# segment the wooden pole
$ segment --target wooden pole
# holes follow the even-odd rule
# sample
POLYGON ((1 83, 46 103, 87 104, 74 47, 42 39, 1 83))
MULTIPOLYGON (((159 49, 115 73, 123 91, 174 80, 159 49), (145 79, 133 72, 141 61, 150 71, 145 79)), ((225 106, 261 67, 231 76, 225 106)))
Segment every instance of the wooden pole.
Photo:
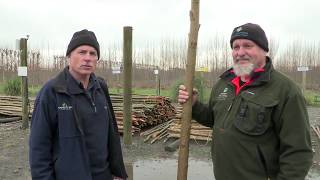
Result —
MULTIPOLYGON (((192 0, 191 6, 190 17, 190 28, 188 44, 187 61, 185 85, 190 96, 192 96, 193 85, 194 73, 195 73, 196 55, 197 46, 198 32, 200 27, 199 22, 199 6, 200 0, 192 0)), ((181 124, 181 136, 180 140, 181 140, 179 148, 178 167, 177 180, 187 180, 188 163, 189 149, 189 142, 192 113, 192 97, 188 101, 183 104, 183 110, 181 124)))
POLYGON ((302 71, 302 93, 305 93, 306 89, 306 71, 302 71))
POLYGON ((132 27, 128 26, 124 26, 124 32, 123 36, 124 40, 123 49, 123 54, 124 74, 124 86, 123 84, 124 89, 123 94, 124 100, 123 104, 124 108, 124 113, 123 111, 124 117, 124 144, 127 145, 131 145, 132 143, 132 132, 131 134, 132 128, 132 121, 131 117, 132 105, 132 94, 131 96, 132 88, 132 27))
POLYGON ((120 73, 116 74, 117 78, 117 93, 120 94, 120 89, 121 85, 119 84, 121 84, 120 80, 121 79, 120 76, 121 71, 120 73))
POLYGON ((155 71, 156 80, 155 78, 156 87, 156 95, 159 96, 160 96, 160 79, 159 72, 159 68, 157 66, 157 68, 155 71))
POLYGON ((161 94, 161 87, 160 78, 160 74, 158 74, 158 80, 157 85, 158 83, 158 88, 157 95, 160 96, 161 94))
POLYGON ((133 163, 128 161, 126 162, 125 163, 125 167, 127 174, 128 172, 128 176, 127 180, 133 180, 133 163))
MULTIPOLYGON (((22 129, 26 129, 29 127, 29 123, 28 104, 28 80, 27 76, 22 76, 22 114, 22 129)), ((20 53, 21 67, 27 67, 27 39, 25 38, 21 38, 20 41, 20 53)))
POLYGON ((4 84, 5 80, 5 72, 4 74, 5 68, 3 64, 2 66, 0 66, 2 70, 2 81, 4 84))

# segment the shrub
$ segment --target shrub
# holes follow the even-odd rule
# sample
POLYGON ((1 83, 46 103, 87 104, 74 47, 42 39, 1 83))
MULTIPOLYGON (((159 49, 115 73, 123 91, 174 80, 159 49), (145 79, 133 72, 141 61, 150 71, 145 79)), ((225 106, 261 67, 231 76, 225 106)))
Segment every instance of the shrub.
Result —
POLYGON ((9 80, 4 84, 4 92, 6 95, 15 96, 21 95, 21 80, 18 76, 17 78, 9 80))
POLYGON ((184 83, 183 82, 182 80, 177 80, 172 86, 171 88, 170 97, 173 102, 177 102, 177 101, 179 86, 184 83))
MULTIPOLYGON (((204 78, 199 76, 195 76, 193 83, 194 89, 195 87, 198 91, 198 99, 200 102, 204 102, 204 88, 205 90, 204 83, 204 78)), ((177 102, 178 93, 179 87, 181 84, 184 84, 184 81, 182 80, 177 80, 174 84, 171 89, 170 97, 173 102, 177 102)))
POLYGON ((307 105, 312 106, 319 106, 320 104, 318 101, 317 103, 316 96, 320 96, 320 95, 319 91, 306 90, 304 93, 304 95, 307 105))

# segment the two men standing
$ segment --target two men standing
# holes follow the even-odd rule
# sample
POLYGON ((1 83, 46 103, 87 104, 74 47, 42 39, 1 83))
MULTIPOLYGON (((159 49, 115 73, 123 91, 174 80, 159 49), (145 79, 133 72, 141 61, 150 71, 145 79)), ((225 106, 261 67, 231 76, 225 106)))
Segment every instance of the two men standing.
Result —
MULTIPOLYGON (((214 164, 214 173, 217 180, 264 180, 268 179, 281 180, 303 180, 308 172, 312 162, 312 155, 309 124, 305 101, 301 92, 294 82, 273 68, 271 59, 267 55, 269 50, 268 41, 263 29, 257 24, 247 23, 234 29, 231 36, 230 43, 232 49, 233 67, 221 75, 219 80, 213 88, 207 106, 197 101, 196 94, 192 96, 193 100, 192 115, 198 122, 213 129, 212 157, 214 164)), ((110 180, 115 176, 125 179, 127 176, 124 167, 118 131, 109 95, 105 83, 97 78, 94 73, 97 62, 100 56, 99 44, 93 32, 85 30, 74 33, 67 50, 69 64, 58 76, 46 83, 38 94, 32 119, 30 139, 30 165, 33 179, 60 180, 66 179, 89 180, 110 180)), ((178 101, 183 104, 189 97, 185 87, 180 86, 178 101)))

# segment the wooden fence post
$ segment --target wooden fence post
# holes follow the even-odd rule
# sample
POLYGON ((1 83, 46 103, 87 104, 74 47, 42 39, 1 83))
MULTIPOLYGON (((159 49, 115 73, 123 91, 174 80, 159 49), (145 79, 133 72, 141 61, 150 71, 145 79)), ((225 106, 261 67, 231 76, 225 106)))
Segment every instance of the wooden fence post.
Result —
POLYGON ((132 71, 132 27, 128 26, 125 26, 123 30, 124 30, 123 35, 124 42, 123 43, 123 50, 124 78, 124 86, 123 84, 124 89, 123 93, 124 107, 124 113, 123 111, 124 117, 124 131, 123 135, 124 139, 124 144, 127 145, 131 145, 132 143, 132 117, 131 113, 132 101, 132 71))
MULTIPOLYGON (((27 74, 26 76, 22 76, 22 93, 21 91, 22 97, 22 129, 27 129, 29 126, 29 121, 28 102, 28 79, 27 74)), ((21 38, 20 41, 20 55, 21 67, 27 68, 27 39, 25 38, 21 38)))

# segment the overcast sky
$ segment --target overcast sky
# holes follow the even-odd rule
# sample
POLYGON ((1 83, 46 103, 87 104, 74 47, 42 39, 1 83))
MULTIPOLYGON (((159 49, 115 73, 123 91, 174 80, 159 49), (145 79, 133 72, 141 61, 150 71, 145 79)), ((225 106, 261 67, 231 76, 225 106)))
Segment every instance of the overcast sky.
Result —
MULTIPOLYGON (((156 42, 162 39, 168 38, 175 39, 182 39, 186 38, 189 31, 189 11, 191 7, 191 0, 90 0, 86 1, 82 0, 0 0, 0 47, 15 47, 15 40, 30 34, 28 43, 30 48, 44 49, 48 48, 60 50, 63 54, 72 35, 76 31, 86 28, 95 32, 102 47, 106 47, 113 43, 122 43, 123 26, 133 26, 133 42, 137 44, 145 42, 156 42)), ((268 37, 271 37, 279 41, 280 46, 293 39, 299 39, 314 42, 320 42, 320 9, 320 0, 270 0, 266 1, 258 0, 200 0, 200 20, 199 43, 203 43, 217 34, 228 39, 234 27, 249 22, 260 24, 266 32, 268 37)))

